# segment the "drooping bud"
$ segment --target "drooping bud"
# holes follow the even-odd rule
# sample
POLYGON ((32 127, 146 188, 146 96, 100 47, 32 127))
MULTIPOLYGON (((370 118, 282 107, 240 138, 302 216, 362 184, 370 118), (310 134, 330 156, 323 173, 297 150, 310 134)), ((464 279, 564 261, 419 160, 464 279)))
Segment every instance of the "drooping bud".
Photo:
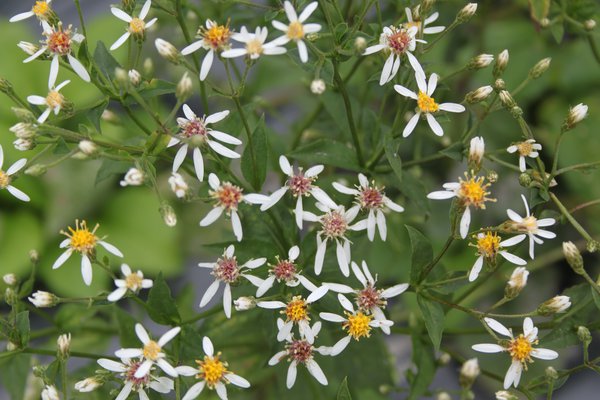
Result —
POLYGON ((568 296, 560 295, 561 296, 556 296, 548 300, 540 305, 537 310, 540 315, 546 316, 564 312, 571 306, 570 298, 568 296))
POLYGON ((33 140, 29 139, 25 139, 19 138, 12 142, 14 143, 13 144, 14 148, 19 151, 27 151, 32 149, 35 148, 36 144, 33 140))
POLYGON ((53 294, 48 292, 38 290, 34 293, 28 299, 35 307, 42 308, 47 308, 52 307, 59 303, 59 298, 53 294))
POLYGON ((569 242, 563 242, 562 247, 563 245, 563 251, 565 258, 575 273, 581 275, 585 274, 584 265, 583 259, 576 245, 572 242, 568 241, 569 242))
POLYGON ((32 43, 24 41, 22 41, 17 44, 17 46, 27 54, 31 56, 32 55, 39 51, 39 46, 36 45, 32 43))
POLYGON ((169 227, 174 227, 177 223, 177 216, 173 208, 168 204, 164 203, 160 208, 160 212, 166 225, 169 227))
POLYGON ((526 286, 529 272, 525 267, 517 267, 513 272, 505 288, 505 297, 508 299, 513 299, 518 296, 525 286, 526 286))
POLYGON ((69 357, 70 349, 71 337, 71 333, 66 333, 68 334, 63 334, 58 337, 57 342, 57 355, 60 359, 65 360, 69 357))
POLYGON ((326 84, 325 83, 322 79, 316 79, 311 82, 310 89, 313 94, 321 95, 321 94, 325 92, 326 88, 326 84))
POLYGON ((485 145, 483 137, 473 137, 470 142, 468 162, 470 170, 476 172, 480 170, 482 161, 484 156, 485 149, 485 145))
POLYGON ((37 126, 32 123, 28 122, 19 122, 8 129, 14 133, 17 138, 22 139, 30 139, 36 136, 37 132, 37 126))
POLYGON ((129 186, 140 186, 144 181, 144 173, 136 168, 130 168, 125 175, 124 179, 119 182, 122 187, 129 186))
POLYGON ((16 118, 22 121, 27 122, 35 123, 37 122, 37 118, 30 110, 22 108, 14 107, 10 108, 14 114, 15 114, 16 118))
POLYGON ((492 86, 487 85, 489 86, 484 86, 477 89, 468 93, 465 97, 465 99, 468 103, 473 104, 478 103, 484 100, 492 93, 494 89, 493 90, 492 86))
POLYGON ((11 93, 14 91, 13 88, 12 84, 7 80, 3 78, 0 78, 0 92, 7 93, 11 93))
POLYGON ((462 23, 466 22, 471 19, 477 10, 478 5, 476 4, 478 3, 469 3, 465 6, 457 13, 456 20, 457 23, 462 23))
POLYGON ((497 55, 499 56, 497 56, 493 71, 493 75, 496 79, 497 78, 502 75, 506 68, 509 61, 509 53, 507 49, 506 49, 497 55))
POLYGON ((569 130, 573 128, 584 119, 587 117, 588 111, 588 106, 580 102, 579 104, 571 108, 570 109, 566 119, 563 125, 563 131, 569 130))
POLYGON ((134 69, 132 69, 128 71, 128 74, 129 80, 133 86, 137 86, 141 83, 142 79, 142 77, 140 73, 136 70, 134 69))
POLYGON ((3 276, 3 280, 6 285, 10 286, 14 286, 17 284, 18 280, 15 274, 13 273, 8 273, 3 276))
POLYGON ((235 300, 234 301, 234 306, 237 311, 244 311, 249 310, 256 307, 256 300, 254 297, 250 296, 242 296, 235 300))
POLYGON ((437 361, 439 365, 443 366, 449 364, 451 360, 451 357, 448 353, 444 352, 443 352, 439 357, 437 361))
POLYGON ((587 19, 589 20, 584 21, 583 25, 585 30, 590 31, 594 30, 596 26, 596 21, 592 19, 587 19))
POLYGON ((505 82, 503 79, 499 78, 495 80, 494 84, 494 88, 498 91, 504 90, 506 87, 505 82))
POLYGON ((155 41, 155 45, 157 50, 162 57, 174 64, 180 64, 180 55, 178 50, 170 43, 162 39, 158 38, 155 41))
POLYGON ((550 57, 540 60, 529 72, 529 77, 533 79, 536 79, 540 77, 549 67, 551 62, 551 58, 550 57))
POLYGON ((176 88, 176 98, 181 102, 183 102, 193 95, 193 83, 187 72, 185 72, 178 84, 176 88))
POLYGON ((516 106, 516 104, 513 98, 509 92, 505 90, 501 90, 499 94, 499 96, 500 100, 505 107, 510 110, 511 109, 516 106))
POLYGON ((181 175, 175 172, 174 171, 168 181, 170 185, 172 190, 178 198, 184 198, 189 190, 189 187, 181 175))
POLYGON ((102 386, 103 382, 99 380, 95 377, 89 377, 85 379, 77 382, 76 382, 74 386, 74 389, 80 392, 89 392, 93 391, 99 387, 102 386))
POLYGON ((555 368, 554 368, 550 366, 545 369, 545 373, 546 377, 550 380, 554 380, 558 379, 559 375, 555 368))
POLYGON ((91 156, 95 154, 98 150, 96 144, 91 141, 87 140, 83 140, 79 142, 78 146, 80 151, 84 154, 88 156, 91 156))
POLYGON ((490 65, 494 59, 494 56, 490 54, 481 54, 472 58, 467 65, 467 69, 471 70, 480 69, 484 68, 490 65))
POLYGON ((354 46, 355 50, 359 53, 361 53, 365 50, 367 46, 367 42, 365 38, 361 36, 357 36, 354 42, 354 46))
POLYGON ((24 172, 26 175, 35 176, 39 176, 43 175, 47 172, 47 168, 45 165, 39 164, 34 164, 26 169, 24 172))
POLYGON ((51 385, 47 385, 44 389, 41 394, 41 399, 44 400, 60 400, 60 398, 57 390, 55 386, 51 385))
POLYGON ((473 358, 464 362, 461 368, 460 373, 459 381, 461 386, 466 389, 470 388, 473 384, 475 380, 480 374, 480 369, 477 358, 473 358))

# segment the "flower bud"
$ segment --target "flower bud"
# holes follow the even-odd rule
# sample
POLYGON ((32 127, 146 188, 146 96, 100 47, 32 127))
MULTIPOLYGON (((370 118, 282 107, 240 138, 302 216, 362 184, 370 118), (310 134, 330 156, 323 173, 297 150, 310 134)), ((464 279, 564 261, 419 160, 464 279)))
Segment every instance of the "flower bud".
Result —
POLYGON ((116 82, 120 84, 122 86, 127 87, 127 86, 129 82, 129 76, 127 71, 119 67, 116 67, 114 73, 116 82))
POLYGON ((504 106, 508 109, 512 109, 516 104, 513 98, 508 91, 504 90, 499 91, 499 96, 500 100, 504 106))
POLYGON ((436 399, 437 400, 452 400, 452 398, 449 393, 445 392, 441 392, 437 394, 436 399))
POLYGON ((59 298, 53 294, 48 292, 38 290, 34 293, 28 298, 31 303, 36 307, 41 308, 47 308, 52 307, 59 303, 59 298))
POLYGON ((443 366, 449 364, 451 360, 451 356, 448 353, 444 352, 440 355, 440 356, 437 361, 439 365, 443 366))
POLYGON ((506 390, 495 392, 496 400, 519 400, 519 398, 517 396, 506 390))
POLYGON ((10 93, 13 92, 13 87, 11 83, 7 80, 3 78, 0 78, 0 92, 6 93, 10 93))
POLYGON ((95 154, 98 150, 96 144, 91 141, 87 140, 83 140, 79 142, 78 146, 80 151, 84 154, 88 156, 91 156, 95 154))
POLYGON ((493 71, 493 75, 496 79, 497 78, 502 75, 506 68, 509 61, 509 53, 507 49, 506 49, 497 55, 499 56, 497 56, 493 71))
POLYGON ((101 119, 104 121, 114 124, 119 124, 120 120, 117 114, 110 110, 106 109, 102 112, 101 119))
POLYGON ((548 28, 546 27, 550 26, 550 21, 547 17, 543 18, 539 21, 541 27, 544 28, 548 28))
POLYGON ((500 78, 499 78, 495 80, 494 84, 494 88, 499 91, 504 90, 506 86, 504 80, 500 78))
POLYGON ((140 186, 144 181, 144 173, 136 168, 130 168, 125 175, 124 179, 119 182, 122 187, 129 186, 140 186))
POLYGON ((30 55, 30 56, 34 54, 39 50, 39 46, 36 45, 32 43, 24 41, 22 41, 17 44, 17 46, 27 54, 30 55))
POLYGON ((18 119, 25 122, 37 123, 37 118, 30 110, 22 108, 14 107, 10 108, 18 119))
POLYGON ((18 298, 13 288, 9 287, 7 287, 5 291, 4 299, 7 304, 12 306, 18 302, 18 298))
POLYGON ((566 119, 563 125, 563 131, 569 130, 573 128, 584 119, 587 117, 588 111, 588 106, 580 102, 579 104, 571 108, 570 109, 566 119))
POLYGON ((365 38, 361 36, 359 36, 355 38, 354 45, 355 50, 359 53, 361 53, 365 50, 367 46, 367 42, 365 38))
POLYGON ((587 345, 592 342, 592 337, 590 332, 588 328, 584 326, 579 326, 577 329, 577 333, 579 340, 583 343, 587 345))
POLYGON ((3 280, 6 285, 10 286, 14 286, 17 284, 18 280, 15 274, 13 273, 8 273, 3 276, 3 280))
POLYGON ((37 132, 37 127, 33 123, 25 122, 19 122, 8 129, 14 133, 17 138, 22 139, 30 139, 36 136, 37 132))
POLYGON ((517 267, 513 272, 505 288, 505 297, 508 299, 512 299, 518 296, 525 286, 526 286, 529 272, 525 267, 517 267))
POLYGON ((477 358, 473 358, 464 362, 461 368, 459 380, 461 387, 469 389, 473 384, 475 380, 480 374, 480 370, 477 358))
POLYGON ((555 368, 554 368, 550 366, 545 369, 545 374, 547 378, 551 380, 555 380, 558 379, 559 375, 555 368))
POLYGON ((250 296, 242 296, 235 300, 234 301, 234 306, 237 311, 245 311, 256 307, 256 300, 254 297, 250 296))
POLYGON ((472 18, 472 17, 475 13, 477 9, 477 3, 469 3, 461 9, 458 13, 456 17, 456 22, 458 23, 462 23, 466 22, 472 18))
POLYGON ((492 86, 487 85, 489 86, 484 86, 477 89, 468 93, 465 97, 465 99, 468 103, 473 104, 478 103, 486 99, 493 91, 493 90, 492 86))
POLYGON ((181 102, 183 102, 193 95, 193 85, 192 81, 187 72, 185 72, 178 84, 176 88, 176 98, 181 102))
POLYGON ((76 382, 74 386, 74 389, 80 392, 89 392, 93 391, 99 387, 102 386, 103 382, 99 380, 94 377, 89 377, 85 379, 77 382, 76 382))
POLYGON ((18 345, 10 341, 8 341, 6 345, 6 350, 10 352, 18 349, 19 348, 18 345))
POLYGON ((489 170, 486 177, 487 179, 490 183, 494 183, 497 182, 498 178, 498 174, 497 172, 493 170, 489 170))
POLYGON ((588 252, 593 253, 599 250, 600 248, 600 242, 599 242, 595 240, 589 240, 586 244, 586 248, 588 252))
POLYGON ((173 208, 168 204, 164 203, 165 204, 162 204, 160 208, 160 212, 163 218, 163 220, 168 227, 174 227, 177 223, 177 216, 173 208))
POLYGON ((549 316, 558 313, 562 313, 566 311, 571 305, 570 299, 568 296, 560 295, 561 296, 556 296, 548 300, 540 305, 537 310, 540 315, 549 316))
POLYGON ((34 141, 30 139, 22 139, 20 138, 13 141, 13 145, 16 150, 21 151, 27 151, 33 149, 36 145, 34 141))
POLYGON ((126 13, 131 14, 133 11, 135 7, 135 0, 122 0, 122 8, 126 13))
POLYGON ((530 187, 530 186, 533 181, 531 175, 525 172, 524 172, 520 174, 518 180, 520 185, 527 188, 530 187))
POLYGON ((47 167, 41 164, 34 164, 26 169, 24 172, 26 175, 35 176, 39 176, 44 175, 47 171, 47 167))
POLYGON ((189 187, 181 175, 175 172, 174 171, 168 181, 170 185, 172 190, 178 198, 184 198, 189 190, 189 187))
POLYGON ((60 359, 65 360, 69 357, 71 339, 71 335, 72 334, 68 333, 67 334, 63 334, 58 337, 57 342, 57 346, 58 350, 57 355, 60 359))
POLYGON ((489 54, 481 54, 477 56, 472 58, 467 65, 467 69, 473 70, 476 69, 481 69, 486 67, 489 66, 494 59, 493 55, 489 54))
POLYGON ((470 142, 468 162, 470 170, 479 171, 484 156, 485 146, 484 139, 481 137, 473 137, 470 142))
POLYGON ((510 110, 510 112, 513 117, 513 118, 517 119, 521 117, 523 113, 523 111, 520 107, 515 105, 510 110))
POLYGON ((33 264, 37 264, 39 260, 39 253, 34 249, 33 249, 29 251, 29 258, 31 263, 33 264))
POLYGON ((180 64, 179 55, 179 51, 171 43, 159 38, 155 40, 155 45, 160 55, 167 60, 175 64, 180 64))
POLYGON ((563 245, 563 252, 566 259, 568 263, 576 274, 582 275, 585 274, 583 258, 582 258, 581 254, 576 246, 573 242, 567 241, 569 242, 563 242, 562 247, 563 245))
POLYGON ((321 94, 325 92, 326 88, 326 84, 325 83, 322 79, 316 79, 311 82, 310 89, 313 94, 321 95, 321 94))
POLYGON ((594 30, 596 26, 596 21, 592 19, 587 19, 589 20, 584 21, 583 25, 585 30, 590 31, 594 30))
POLYGON ((529 77, 533 79, 536 79, 540 77, 549 67, 551 62, 551 58, 550 57, 540 60, 529 72, 529 77))
POLYGON ((47 385, 44 389, 41 394, 41 399, 44 400, 60 400, 56 387, 52 385, 47 385))
POLYGON ((154 72, 154 67, 153 62, 151 58, 147 58, 144 60, 143 67, 143 71, 145 76, 152 76, 154 72))
POLYGON ((142 79, 142 77, 140 73, 137 70, 133 69, 132 69, 128 71, 129 82, 130 81, 132 85, 137 86, 141 83, 142 79))

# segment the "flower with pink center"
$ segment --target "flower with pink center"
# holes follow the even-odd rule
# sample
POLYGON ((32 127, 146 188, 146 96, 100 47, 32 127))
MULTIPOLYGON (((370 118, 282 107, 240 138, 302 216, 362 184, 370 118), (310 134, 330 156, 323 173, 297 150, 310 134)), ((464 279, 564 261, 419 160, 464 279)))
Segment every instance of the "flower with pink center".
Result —
POLYGON ((266 258, 252 259, 239 266, 236 256, 234 255, 235 249, 233 245, 229 245, 225 250, 222 256, 215 263, 199 263, 199 267, 212 269, 211 274, 215 277, 215 281, 209 286, 202 298, 199 307, 201 308, 207 305, 217 292, 221 283, 225 284, 223 295, 223 306, 225 314, 227 318, 231 317, 232 298, 231 285, 238 283, 240 278, 244 277, 254 284, 262 280, 251 275, 245 274, 246 270, 251 270, 260 267, 266 262, 266 258))
POLYGON ((335 208, 336 204, 331 199, 323 190, 313 184, 317 180, 318 176, 324 169, 324 165, 317 165, 309 168, 304 172, 302 168, 298 168, 297 174, 287 158, 282 155, 279 159, 279 164, 282 171, 288 178, 283 187, 282 187, 271 194, 268 201, 261 206, 261 211, 265 211, 274 205, 289 191, 296 199, 295 213, 297 226, 301 229, 303 228, 303 197, 313 196, 318 202, 322 203, 331 208, 335 208))
POLYGON ((385 217, 384 210, 391 210, 397 212, 403 212, 404 208, 389 199, 385 194, 384 187, 377 187, 374 181, 370 183, 364 174, 358 173, 359 185, 354 188, 349 188, 337 182, 333 182, 333 187, 339 192, 355 196, 355 205, 362 210, 368 210, 367 225, 367 233, 370 241, 374 241, 375 231, 377 227, 381 238, 385 242, 387 235, 387 227, 385 217))
MULTIPOLYGON (((350 265, 355 276, 363 285, 363 289, 355 289, 347 285, 336 283, 324 283, 323 285, 328 286, 330 290, 342 294, 354 294, 356 304, 359 310, 362 310, 368 314, 372 314, 376 320, 383 321, 388 321, 383 311, 386 308, 388 299, 399 295, 408 289, 409 284, 405 283, 395 285, 386 289, 378 289, 376 286, 377 276, 373 277, 365 261, 362 261, 362 270, 354 261, 350 265)), ((384 333, 390 334, 389 326, 385 324, 379 326, 384 333)), ((347 306, 339 299, 342 306, 347 309, 347 306)))
POLYGON ((240 145, 242 142, 238 139, 226 133, 214 130, 207 125, 216 123, 226 118, 229 114, 228 110, 223 111, 200 118, 195 114, 187 104, 183 104, 183 110, 186 118, 177 118, 177 122, 180 128, 179 133, 169 141, 167 147, 171 147, 180 143, 182 144, 175 156, 173 164, 173 172, 177 172, 185 159, 188 152, 189 147, 193 147, 193 158, 196 175, 200 181, 203 181, 204 175, 204 165, 203 156, 200 148, 206 144, 215 152, 225 157, 234 159, 240 157, 240 155, 217 141, 235 145, 240 145))
POLYGON ((102 358, 97 360, 98 364, 103 368, 110 371, 119 373, 120 377, 124 382, 124 386, 114 400, 123 400, 127 399, 132 391, 137 392, 140 400, 146 400, 149 398, 146 392, 148 388, 160 393, 166 394, 174 389, 174 383, 172 379, 165 377, 158 377, 153 374, 154 367, 149 372, 143 376, 138 378, 136 374, 142 364, 142 360, 123 358, 119 362, 108 359, 102 358))
POLYGON ((237 212, 239 204, 243 202, 251 204, 263 204, 269 197, 259 194, 243 194, 243 189, 228 182, 221 183, 219 179, 215 174, 211 173, 208 179, 209 184, 212 190, 209 190, 209 194, 216 202, 213 208, 200 222, 200 226, 204 227, 213 223, 224 213, 231 218, 232 227, 237 240, 241 241, 243 237, 243 231, 241 221, 237 212))
POLYGON ((556 221, 554 218, 548 218, 538 219, 531 214, 527 201, 524 195, 520 195, 525 206, 526 216, 522 217, 511 209, 507 210, 508 217, 512 220, 515 230, 525 233, 513 238, 513 243, 518 243, 525 239, 527 235, 529 238, 529 254, 532 259, 534 259, 534 243, 543 244, 543 240, 539 238, 552 239, 556 237, 556 234, 550 231, 538 228, 554 225, 556 221))

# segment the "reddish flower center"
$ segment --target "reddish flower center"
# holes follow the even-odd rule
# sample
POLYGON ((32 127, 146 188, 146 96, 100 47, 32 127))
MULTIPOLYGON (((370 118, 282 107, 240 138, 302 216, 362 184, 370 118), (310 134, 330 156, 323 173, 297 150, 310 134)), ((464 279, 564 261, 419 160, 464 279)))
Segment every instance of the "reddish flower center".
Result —
POLYGON ((212 272, 213 276, 220 280, 228 283, 232 283, 236 282, 239 277, 240 273, 236 258, 235 256, 231 258, 224 256, 218 260, 212 272))
POLYGON ((411 41, 411 37, 405 29, 396 30, 394 29, 392 34, 387 36, 388 45, 393 52, 398 55, 404 54, 407 50, 411 41))
POLYGON ((200 136, 205 139, 207 134, 207 130, 203 120, 196 118, 196 119, 189 121, 186 123, 182 124, 181 128, 182 128, 181 132, 184 136, 188 138, 196 136, 200 136))
POLYGON ((47 45, 50 52, 63 56, 70 53, 71 40, 71 36, 69 31, 56 31, 49 34, 47 41, 47 45))
POLYGON ((278 260, 278 263, 273 267, 271 271, 278 281, 292 281, 295 277, 296 271, 296 267, 294 263, 288 260, 278 260))
POLYGON ((329 238, 335 238, 342 237, 345 233, 348 226, 346 221, 342 213, 338 211, 331 211, 331 212, 322 217, 321 221, 323 234, 329 238))
POLYGON ((314 178, 307 178, 301 172, 293 176, 288 180, 287 184, 290 190, 294 197, 303 196, 301 195, 308 196, 312 187, 312 183, 314 180, 314 178))
POLYGON ((376 187, 369 187, 365 188, 361 188, 359 196, 359 202, 361 207, 371 209, 380 208, 384 206, 383 199, 383 195, 382 191, 376 187))
POLYGON ((238 205, 242 198, 242 189, 237 186, 230 184, 232 183, 225 182, 215 191, 210 194, 218 200, 218 205, 224 208, 226 211, 237 210, 238 205))
POLYGON ((370 310, 375 307, 378 306, 384 307, 387 303, 385 299, 381 298, 379 289, 378 291, 374 286, 369 285, 362 290, 358 291, 356 300, 357 306, 361 309, 366 310, 370 310))
POLYGON ((288 356, 293 360, 299 363, 305 363, 312 358, 313 350, 313 346, 305 340, 295 340, 290 343, 287 347, 288 356))
POLYGON ((141 364, 141 361, 136 361, 130 363, 127 370, 124 373, 125 379, 133 384, 136 389, 141 387, 148 386, 150 379, 150 374, 146 374, 143 378, 135 378, 135 374, 141 364))

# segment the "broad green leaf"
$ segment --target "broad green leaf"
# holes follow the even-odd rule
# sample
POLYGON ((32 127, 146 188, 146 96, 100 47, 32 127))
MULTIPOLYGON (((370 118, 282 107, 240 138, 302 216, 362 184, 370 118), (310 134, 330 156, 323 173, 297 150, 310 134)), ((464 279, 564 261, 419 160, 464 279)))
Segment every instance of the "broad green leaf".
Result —
POLYGON ((114 76, 116 68, 121 67, 117 61, 107 49, 105 45, 102 41, 98 41, 96 47, 93 58, 98 68, 101 72, 107 79, 112 80, 114 76))
POLYGON ((529 0, 530 10, 530 15, 536 22, 540 22, 542 19, 547 18, 550 7, 550 0, 529 0))
POLYGON ((594 290, 594 288, 590 286, 590 288, 594 302, 597 308, 600 309, 600 296, 596 290, 594 290))
POLYGON ((385 154, 389 162, 400 183, 402 180, 402 161, 398 152, 399 139, 393 139, 390 134, 386 134, 385 137, 385 146, 384 144, 385 154))
POLYGON ((120 307, 116 306, 114 308, 114 314, 118 327, 120 345, 125 348, 133 348, 138 347, 140 343, 139 339, 135 333, 135 326, 137 321, 128 313, 123 310, 120 307))
POLYGON ((328 139, 318 139, 298 148, 294 151, 288 154, 288 156, 295 159, 303 162, 309 165, 314 164, 325 164, 336 167, 344 168, 355 171, 361 171, 354 150, 350 147, 342 143, 328 139))
POLYGON ((429 203, 427 199, 427 193, 422 180, 416 174, 416 168, 408 171, 403 171, 401 190, 422 213, 427 214, 430 212, 429 203))
POLYGON ((462 161, 463 157, 464 146, 462 142, 457 142, 440 151, 440 152, 448 157, 457 161, 462 161))
POLYGON ((147 303, 147 310, 149 315, 152 320, 160 324, 167 325, 176 325, 180 322, 180 318, 176 303, 171 295, 171 291, 161 273, 160 273, 154 281, 153 286, 149 293, 147 303))
POLYGON ((259 191, 266 177, 266 172, 268 160, 268 146, 267 142, 264 115, 262 115, 252 134, 252 143, 248 142, 241 159, 241 167, 244 177, 252 186, 255 190, 259 191))
POLYGON ((434 347, 435 351, 439 351, 444 327, 444 311, 442 307, 439 303, 432 301, 421 295, 417 295, 417 301, 423 317, 429 336, 434 347))
POLYGON ((418 230, 408 225, 405 225, 409 235, 411 246, 411 267, 410 282, 413 284, 419 282, 425 266, 431 262, 433 258, 433 250, 430 241, 418 230))
POLYGON ((352 400, 352 398, 349 390, 348 387, 347 377, 345 377, 339 387, 337 394, 337 400, 352 400))
POLYGON ((26 347, 29 341, 30 334, 30 330, 29 311, 23 311, 18 313, 16 317, 16 324, 15 328, 16 328, 18 334, 20 347, 26 347))
POLYGON ((0 361, 0 369, 3 373, 0 373, 0 380, 11 399, 24 399, 25 386, 31 369, 31 354, 22 354, 22 353, 9 357, 5 358, 0 361))
POLYGON ((98 171, 96 175, 95 181, 95 185, 97 185, 103 181, 112 177, 115 175, 121 175, 127 172, 132 166, 132 162, 120 161, 113 160, 108 158, 103 160, 98 171))
POLYGON ((413 347, 412 354, 412 361, 418 370, 410 382, 410 393, 408 399, 413 400, 420 399, 426 392, 433 379, 436 369, 436 364, 435 355, 432 347, 424 341, 426 340, 420 332, 415 331, 412 335, 412 343, 413 347))
POLYGON ((551 24, 550 29, 552 35, 558 44, 562 42, 564 35, 565 29, 563 20, 559 20, 551 24))
POLYGON ((100 127, 100 120, 103 113, 108 105, 108 97, 91 108, 87 110, 85 114, 87 119, 92 123, 96 130, 96 132, 101 132, 100 127))
POLYGON ((53 154, 58 155, 62 155, 67 154, 71 151, 70 150, 67 144, 64 139, 59 137, 53 149, 53 154))

